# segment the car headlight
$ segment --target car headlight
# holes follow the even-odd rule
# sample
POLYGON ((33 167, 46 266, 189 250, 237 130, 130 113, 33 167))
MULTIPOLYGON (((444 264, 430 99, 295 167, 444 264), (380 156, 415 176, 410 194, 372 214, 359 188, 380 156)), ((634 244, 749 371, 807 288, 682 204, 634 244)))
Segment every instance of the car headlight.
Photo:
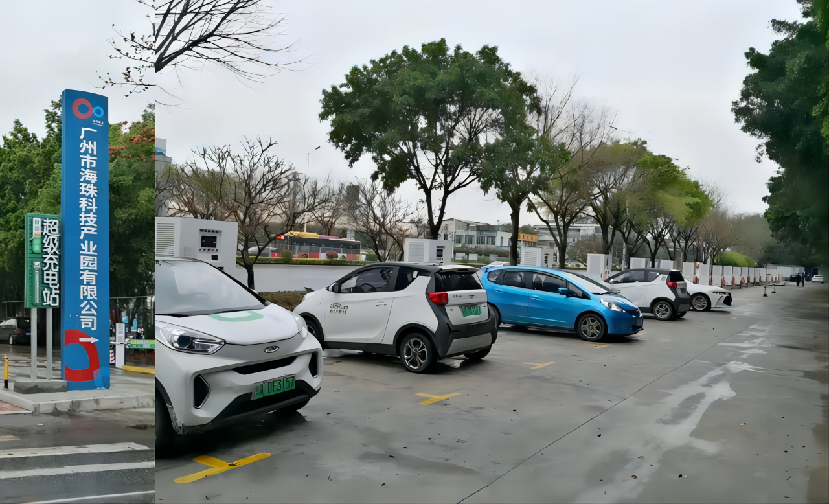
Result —
POLYGON ((613 311, 624 312, 624 310, 618 305, 614 303, 601 299, 601 303, 607 308, 613 311))
POLYGON ((304 318, 298 315, 294 315, 295 320, 297 324, 298 330, 299 328, 299 333, 304 340, 308 334, 307 324, 304 318))
POLYGON ((157 326, 156 337, 160 336, 161 343, 166 346, 175 350, 189 353, 212 354, 224 346, 225 341, 216 337, 190 329, 177 327, 161 327, 157 326))

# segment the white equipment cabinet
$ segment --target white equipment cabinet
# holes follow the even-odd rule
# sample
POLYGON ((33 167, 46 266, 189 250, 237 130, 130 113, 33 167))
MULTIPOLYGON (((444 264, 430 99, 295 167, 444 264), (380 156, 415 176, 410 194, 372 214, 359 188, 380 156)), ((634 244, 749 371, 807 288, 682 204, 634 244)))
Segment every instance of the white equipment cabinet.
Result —
POLYGON ((453 250, 453 242, 450 240, 437 240, 421 238, 406 238, 404 242, 404 262, 411 262, 418 263, 423 262, 432 263, 436 263, 440 265, 449 264, 451 261, 453 250))
POLYGON ((175 217, 156 217, 155 222, 155 257, 177 257, 194 258, 204 261, 231 273, 235 270, 238 244, 238 223, 232 222, 175 217))

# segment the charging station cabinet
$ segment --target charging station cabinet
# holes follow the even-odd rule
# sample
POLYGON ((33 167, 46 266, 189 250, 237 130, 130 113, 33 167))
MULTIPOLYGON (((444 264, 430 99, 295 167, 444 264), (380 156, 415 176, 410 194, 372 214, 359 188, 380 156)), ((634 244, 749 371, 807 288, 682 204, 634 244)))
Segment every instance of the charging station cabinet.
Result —
POLYGON ((219 221, 177 217, 155 217, 155 254, 157 258, 170 257, 181 257, 198 259, 211 264, 230 273, 235 270, 238 245, 238 224, 234 222, 219 221))

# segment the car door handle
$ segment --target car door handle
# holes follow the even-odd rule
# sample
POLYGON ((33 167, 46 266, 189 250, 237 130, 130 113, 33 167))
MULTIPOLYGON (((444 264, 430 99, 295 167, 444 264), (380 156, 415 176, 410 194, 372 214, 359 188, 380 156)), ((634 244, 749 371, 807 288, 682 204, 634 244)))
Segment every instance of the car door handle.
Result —
POLYGON ((540 300, 542 299, 538 296, 531 296, 531 299, 536 300, 540 300))
POLYGON ((387 306, 387 304, 383 302, 376 304, 377 307, 387 306))
POLYGON ((500 289, 495 289, 495 292, 498 293, 504 293, 504 291, 500 289))

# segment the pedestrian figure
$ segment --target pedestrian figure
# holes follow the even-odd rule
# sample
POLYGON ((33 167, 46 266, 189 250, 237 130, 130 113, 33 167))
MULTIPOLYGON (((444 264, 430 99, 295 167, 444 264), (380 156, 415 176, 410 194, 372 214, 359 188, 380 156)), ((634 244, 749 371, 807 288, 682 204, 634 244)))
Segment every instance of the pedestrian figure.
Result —
POLYGON ((800 275, 798 275, 800 274, 796 275, 796 285, 799 286, 800 286, 800 275))

